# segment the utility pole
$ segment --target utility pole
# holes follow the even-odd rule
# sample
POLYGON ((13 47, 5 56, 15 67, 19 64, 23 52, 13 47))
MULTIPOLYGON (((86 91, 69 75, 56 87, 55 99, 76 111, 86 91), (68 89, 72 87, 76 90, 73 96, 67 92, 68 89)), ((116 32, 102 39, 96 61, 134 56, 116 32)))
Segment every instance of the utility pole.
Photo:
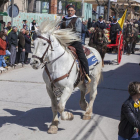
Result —
POLYGON ((13 14, 14 4, 14 0, 11 0, 12 8, 12 13, 11 22, 12 27, 13 25, 13 14))
POLYGON ((84 0, 82 0, 82 18, 84 18, 84 0))
POLYGON ((110 0, 108 0, 108 11, 107 20, 109 20, 110 7, 110 0))

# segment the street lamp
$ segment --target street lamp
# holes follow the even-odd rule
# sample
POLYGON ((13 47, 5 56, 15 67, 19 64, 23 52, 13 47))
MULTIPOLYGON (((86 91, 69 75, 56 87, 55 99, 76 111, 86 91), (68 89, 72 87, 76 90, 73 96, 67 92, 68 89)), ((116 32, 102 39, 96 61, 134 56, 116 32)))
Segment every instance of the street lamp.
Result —
POLYGON ((11 24, 13 27, 13 14, 14 4, 14 0, 11 0, 12 8, 12 13, 11 24))
POLYGON ((84 18, 84 0, 82 0, 82 18, 84 18))
POLYGON ((110 0, 108 0, 108 11, 107 20, 109 20, 110 7, 110 0))

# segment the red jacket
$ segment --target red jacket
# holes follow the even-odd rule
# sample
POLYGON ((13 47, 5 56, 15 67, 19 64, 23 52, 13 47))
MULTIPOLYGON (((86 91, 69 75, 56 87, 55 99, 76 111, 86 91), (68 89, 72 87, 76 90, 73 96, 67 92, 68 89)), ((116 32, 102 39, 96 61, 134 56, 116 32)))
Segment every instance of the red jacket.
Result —
POLYGON ((0 38, 0 55, 6 55, 6 48, 7 44, 5 40, 4 42, 4 40, 0 38))

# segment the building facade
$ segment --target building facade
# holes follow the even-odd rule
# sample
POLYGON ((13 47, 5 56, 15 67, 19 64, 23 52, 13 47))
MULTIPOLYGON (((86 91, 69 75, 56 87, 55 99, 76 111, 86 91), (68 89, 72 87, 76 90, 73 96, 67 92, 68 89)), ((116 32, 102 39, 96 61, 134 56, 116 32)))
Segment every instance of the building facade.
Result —
MULTIPOLYGON (((110 15, 114 16, 118 18, 121 18, 125 10, 129 5, 128 0, 117 0, 117 2, 111 2, 112 8, 116 9, 115 10, 115 13, 114 11, 110 9, 110 15)), ((131 8, 128 8, 127 17, 129 19, 139 19, 140 17, 140 1, 136 0, 138 1, 134 0, 129 0, 129 1, 131 4, 131 8)), ((97 12, 99 15, 98 9, 97 11, 97 6, 99 6, 97 2, 97 0, 85 0, 83 1, 91 4, 92 4, 93 10, 97 12)), ((108 0, 98 0, 99 4, 103 5, 104 7, 104 17, 106 20, 107 16, 107 6, 104 6, 106 2, 107 4, 108 0)), ((75 0, 78 2, 82 2, 82 0, 75 0)))
MULTIPOLYGON (((16 4, 19 8, 19 12, 25 12, 26 13, 28 9, 28 0, 14 0, 14 4, 16 4)), ((11 5, 11 1, 9 0, 10 1, 6 3, 4 7, 4 11, 7 11, 8 6, 11 5)))

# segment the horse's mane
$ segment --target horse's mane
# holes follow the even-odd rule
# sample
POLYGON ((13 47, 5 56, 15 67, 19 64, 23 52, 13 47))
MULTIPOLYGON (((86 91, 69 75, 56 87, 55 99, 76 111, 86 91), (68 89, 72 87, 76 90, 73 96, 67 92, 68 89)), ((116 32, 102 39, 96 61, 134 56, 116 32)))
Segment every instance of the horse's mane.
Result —
POLYGON ((80 39, 76 33, 71 30, 73 29, 59 29, 60 24, 62 23, 60 19, 52 20, 47 19, 46 21, 42 22, 39 28, 39 29, 38 33, 40 34, 47 33, 50 35, 54 35, 54 36, 59 42, 63 47, 65 47, 69 46, 72 42, 79 41, 80 41, 80 39))

